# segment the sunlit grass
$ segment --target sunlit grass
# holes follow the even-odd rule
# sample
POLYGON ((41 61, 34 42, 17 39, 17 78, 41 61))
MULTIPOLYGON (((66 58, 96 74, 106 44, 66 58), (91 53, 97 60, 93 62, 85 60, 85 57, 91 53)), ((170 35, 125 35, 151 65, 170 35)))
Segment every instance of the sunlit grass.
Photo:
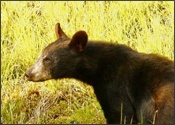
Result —
POLYGON ((106 1, 95 2, 73 1, 69 2, 59 1, 60 2, 44 1, 23 2, 17 1, 16 2, 10 1, 3 1, 1 4, 1 80, 2 90, 1 94, 2 106, 1 114, 2 118, 2 123, 6 124, 23 123, 74 123, 106 123, 100 106, 96 99, 91 87, 78 81, 65 79, 56 81, 52 80, 42 83, 38 83, 26 82, 24 79, 24 73, 29 66, 35 62, 43 48, 56 39, 54 31, 54 27, 57 22, 60 22, 63 29, 70 38, 77 30, 84 30, 88 33, 89 39, 98 40, 103 40, 109 42, 125 44, 140 52, 151 53, 156 53, 167 57, 174 60, 174 2, 128 2, 116 1, 104 2, 106 1), (77 92, 73 89, 78 89, 77 92))

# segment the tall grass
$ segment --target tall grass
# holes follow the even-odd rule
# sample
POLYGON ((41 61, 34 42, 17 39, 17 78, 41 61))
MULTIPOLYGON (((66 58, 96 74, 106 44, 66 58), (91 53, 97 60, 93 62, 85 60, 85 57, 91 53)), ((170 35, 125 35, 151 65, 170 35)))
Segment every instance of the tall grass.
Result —
POLYGON ((65 79, 56 81, 52 80, 42 83, 38 83, 26 82, 24 79, 24 73, 27 68, 36 61, 37 57, 44 47, 55 40, 54 27, 57 22, 60 22, 63 29, 67 34, 70 37, 77 31, 81 29, 87 31, 89 39, 98 40, 102 40, 115 43, 120 43, 125 44, 141 52, 150 53, 155 53, 166 56, 174 61, 174 2, 156 2, 122 2, 112 1, 108 2, 104 1, 95 2, 73 1, 68 2, 64 1, 55 2, 51 1, 29 1, 25 2, 17 1, 3 1, 1 4, 1 83, 2 86, 1 91, 1 110, 1 118, 3 124, 26 123, 97 123, 106 123, 100 106, 96 99, 91 87, 78 81, 71 79, 65 79))

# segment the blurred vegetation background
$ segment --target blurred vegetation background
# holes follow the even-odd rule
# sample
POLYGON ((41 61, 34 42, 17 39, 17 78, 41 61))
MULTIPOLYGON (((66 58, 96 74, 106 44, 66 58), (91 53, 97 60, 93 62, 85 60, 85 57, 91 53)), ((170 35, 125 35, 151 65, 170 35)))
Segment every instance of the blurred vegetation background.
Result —
POLYGON ((26 82, 24 79, 24 74, 27 68, 35 62, 38 56, 45 47, 56 39, 54 28, 56 23, 60 22, 62 28, 70 38, 77 30, 84 30, 89 34, 89 39, 96 40, 101 40, 109 42, 125 44, 140 52, 151 53, 156 53, 167 57, 174 60, 174 1, 155 1, 151 2, 147 1, 143 2, 115 1, 100 1, 96 2, 84 1, 61 1, 57 2, 49 1, 1 1, 1 123, 6 124, 41 124, 82 123, 80 124, 89 123, 106 123, 102 110, 94 94, 92 87, 74 79, 51 80, 40 83, 26 82))

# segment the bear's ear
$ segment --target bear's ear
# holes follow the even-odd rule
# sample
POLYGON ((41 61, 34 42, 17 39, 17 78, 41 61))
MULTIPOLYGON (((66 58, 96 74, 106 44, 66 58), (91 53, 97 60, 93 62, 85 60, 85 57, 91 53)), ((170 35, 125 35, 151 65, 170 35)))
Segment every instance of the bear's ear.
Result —
POLYGON ((70 48, 77 52, 82 52, 84 49, 87 43, 88 39, 88 37, 85 31, 79 31, 75 33, 72 38, 69 44, 69 47, 72 47, 70 48))
POLYGON ((60 23, 57 23, 55 26, 55 32, 58 40, 58 38, 64 38, 68 36, 63 32, 63 31, 60 26, 60 23))

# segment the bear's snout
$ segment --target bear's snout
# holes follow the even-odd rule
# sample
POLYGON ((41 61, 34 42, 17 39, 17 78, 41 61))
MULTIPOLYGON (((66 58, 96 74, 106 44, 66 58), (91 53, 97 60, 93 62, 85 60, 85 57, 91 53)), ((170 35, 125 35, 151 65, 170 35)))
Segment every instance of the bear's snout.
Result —
POLYGON ((26 71, 25 73, 25 77, 28 78, 29 78, 29 75, 26 71))
POLYGON ((36 63, 29 68, 27 70, 25 73, 25 78, 29 81, 38 82, 45 81, 51 79, 52 79, 52 77, 49 70, 45 67, 41 64, 43 63, 38 62, 36 63))
POLYGON ((32 81, 32 74, 30 70, 31 69, 27 69, 27 71, 25 73, 25 77, 26 77, 28 81, 32 81))

